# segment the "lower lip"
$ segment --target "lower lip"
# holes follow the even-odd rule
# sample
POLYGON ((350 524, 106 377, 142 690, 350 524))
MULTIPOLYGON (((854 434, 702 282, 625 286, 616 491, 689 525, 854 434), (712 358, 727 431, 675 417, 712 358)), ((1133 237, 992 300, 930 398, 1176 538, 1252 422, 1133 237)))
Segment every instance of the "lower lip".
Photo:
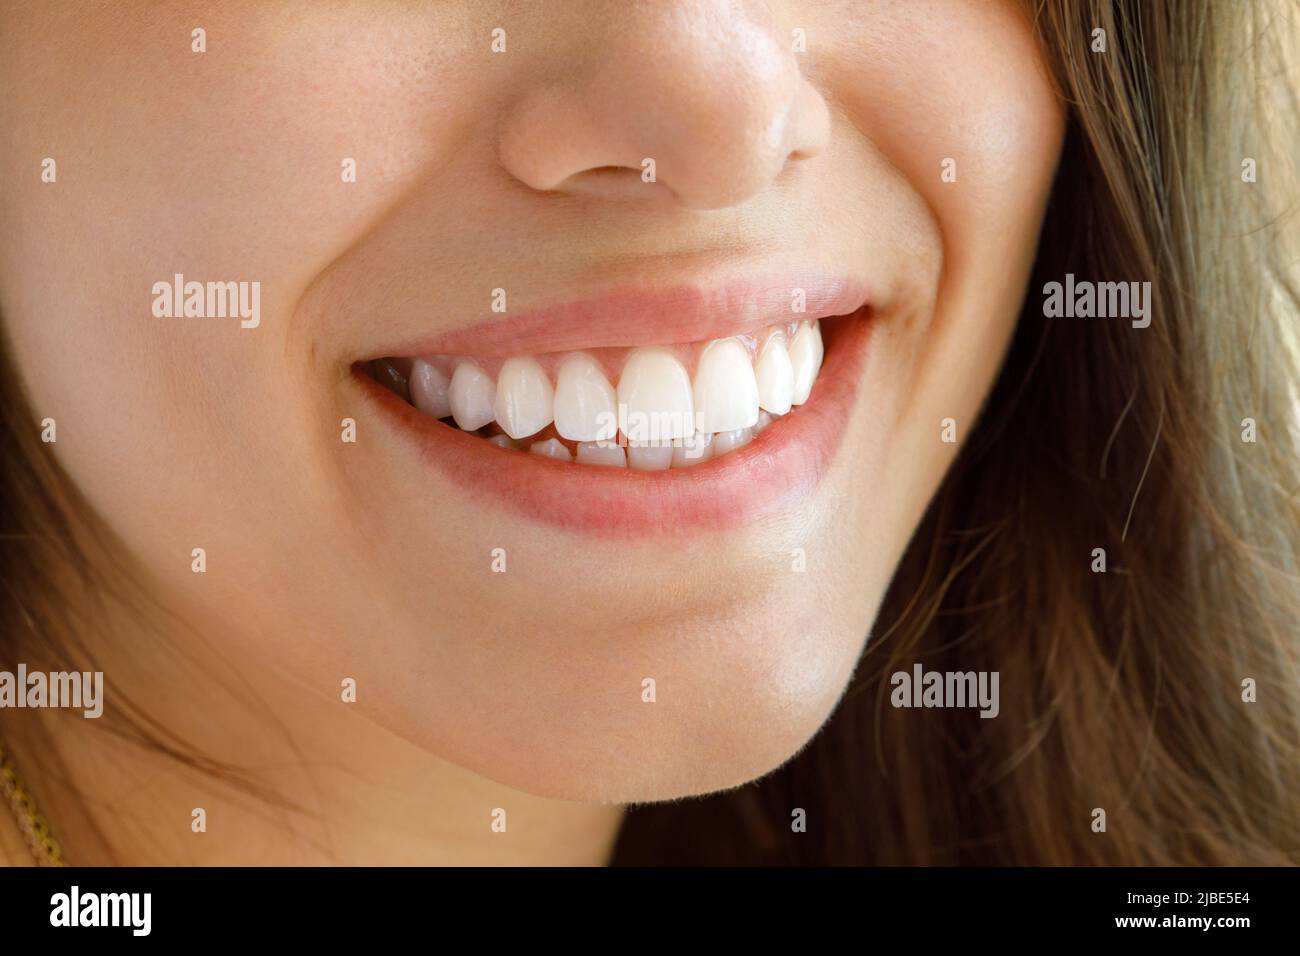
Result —
POLYGON ((354 378, 416 447, 427 463, 474 499, 534 521, 583 535, 622 539, 655 536, 679 536, 738 528, 769 512, 802 499, 814 489, 834 459, 853 408, 872 327, 864 312, 821 324, 826 340, 825 360, 809 401, 773 422, 746 447, 692 467, 649 472, 579 464, 506 449, 428 417, 354 367, 354 378))

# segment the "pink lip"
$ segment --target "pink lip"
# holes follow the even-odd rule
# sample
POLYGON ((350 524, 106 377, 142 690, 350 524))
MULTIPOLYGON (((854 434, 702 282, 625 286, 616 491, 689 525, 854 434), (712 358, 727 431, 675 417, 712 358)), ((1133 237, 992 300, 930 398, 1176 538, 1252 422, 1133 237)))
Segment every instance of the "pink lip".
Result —
POLYGON ((686 285, 664 289, 622 288, 588 299, 513 314, 420 340, 402 342, 368 357, 437 355, 500 356, 546 353, 593 348, 690 343, 758 330, 768 325, 849 315, 863 308, 869 299, 864 284, 838 276, 812 274, 758 282, 747 280, 710 288, 686 285), (804 312, 792 313, 792 299, 795 289, 804 290, 804 312))
POLYGON ((873 325, 865 308, 855 314, 822 326, 826 341, 826 359, 809 401, 771 424, 749 446, 691 468, 652 472, 579 465, 505 449, 425 416, 354 367, 354 378, 415 445, 425 462, 473 498, 523 517, 582 534, 619 540, 662 535, 683 535, 738 528, 763 513, 810 492, 830 466, 849 422, 873 325))

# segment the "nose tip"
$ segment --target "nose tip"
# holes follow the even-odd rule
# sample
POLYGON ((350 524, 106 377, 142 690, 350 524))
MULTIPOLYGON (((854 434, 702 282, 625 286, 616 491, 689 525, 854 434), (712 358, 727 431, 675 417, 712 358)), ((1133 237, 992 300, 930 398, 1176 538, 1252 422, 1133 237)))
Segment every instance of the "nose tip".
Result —
POLYGON ((783 47, 770 30, 749 21, 735 22, 732 15, 715 14, 684 24, 681 17, 660 16, 654 24, 625 25, 600 36, 585 49, 593 52, 571 75, 532 87, 508 111, 499 132, 499 161, 513 177, 533 189, 613 199, 674 199, 688 208, 713 209, 739 205, 768 187, 790 163, 812 158, 827 148, 831 120, 825 99, 801 73, 793 52, 783 47))

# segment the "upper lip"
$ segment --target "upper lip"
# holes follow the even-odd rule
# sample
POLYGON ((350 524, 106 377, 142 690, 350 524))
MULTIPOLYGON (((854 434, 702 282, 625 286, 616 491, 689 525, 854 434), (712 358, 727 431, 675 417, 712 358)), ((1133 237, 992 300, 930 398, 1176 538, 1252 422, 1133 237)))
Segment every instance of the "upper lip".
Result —
POLYGON ((843 276, 812 273, 754 280, 736 280, 714 287, 692 284, 655 288, 619 286, 588 298, 506 314, 429 337, 395 344, 384 356, 454 355, 505 356, 596 348, 679 344, 719 338, 781 324, 855 313, 869 302, 865 283, 843 276), (802 290, 803 311, 794 310, 798 290, 802 290))

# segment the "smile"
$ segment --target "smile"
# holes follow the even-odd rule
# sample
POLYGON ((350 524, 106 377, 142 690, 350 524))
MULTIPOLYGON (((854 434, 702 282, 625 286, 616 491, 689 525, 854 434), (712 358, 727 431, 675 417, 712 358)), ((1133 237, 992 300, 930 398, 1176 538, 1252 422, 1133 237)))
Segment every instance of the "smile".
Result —
POLYGON ((453 356, 372 361, 371 372, 378 381, 425 414, 481 436, 496 446, 591 465, 651 471, 695 465, 745 446, 772 421, 807 401, 822 364, 824 348, 818 322, 804 322, 696 345, 642 347, 628 351, 576 352, 538 357, 520 356, 489 362, 453 356), (616 389, 608 371, 619 366, 616 389))
POLYGON ((492 324, 476 337, 471 329, 404 353, 398 351, 355 363, 353 377, 436 469, 474 496, 485 495, 545 523, 608 536, 734 527, 780 500, 814 488, 835 453, 856 392, 856 380, 871 325, 862 292, 848 283, 823 286, 805 317, 772 307, 777 300, 744 289, 711 296, 609 297, 604 308, 623 320, 594 327, 582 319, 593 303, 492 324), (665 333, 682 335, 693 329, 726 329, 730 334, 697 341, 612 343, 665 333), (744 304, 731 315, 708 314, 721 299, 744 304), (547 342, 579 345, 585 327, 586 347, 545 350, 547 342), (653 320, 678 306, 672 323, 653 320), (523 353, 522 345, 542 347, 523 353))

